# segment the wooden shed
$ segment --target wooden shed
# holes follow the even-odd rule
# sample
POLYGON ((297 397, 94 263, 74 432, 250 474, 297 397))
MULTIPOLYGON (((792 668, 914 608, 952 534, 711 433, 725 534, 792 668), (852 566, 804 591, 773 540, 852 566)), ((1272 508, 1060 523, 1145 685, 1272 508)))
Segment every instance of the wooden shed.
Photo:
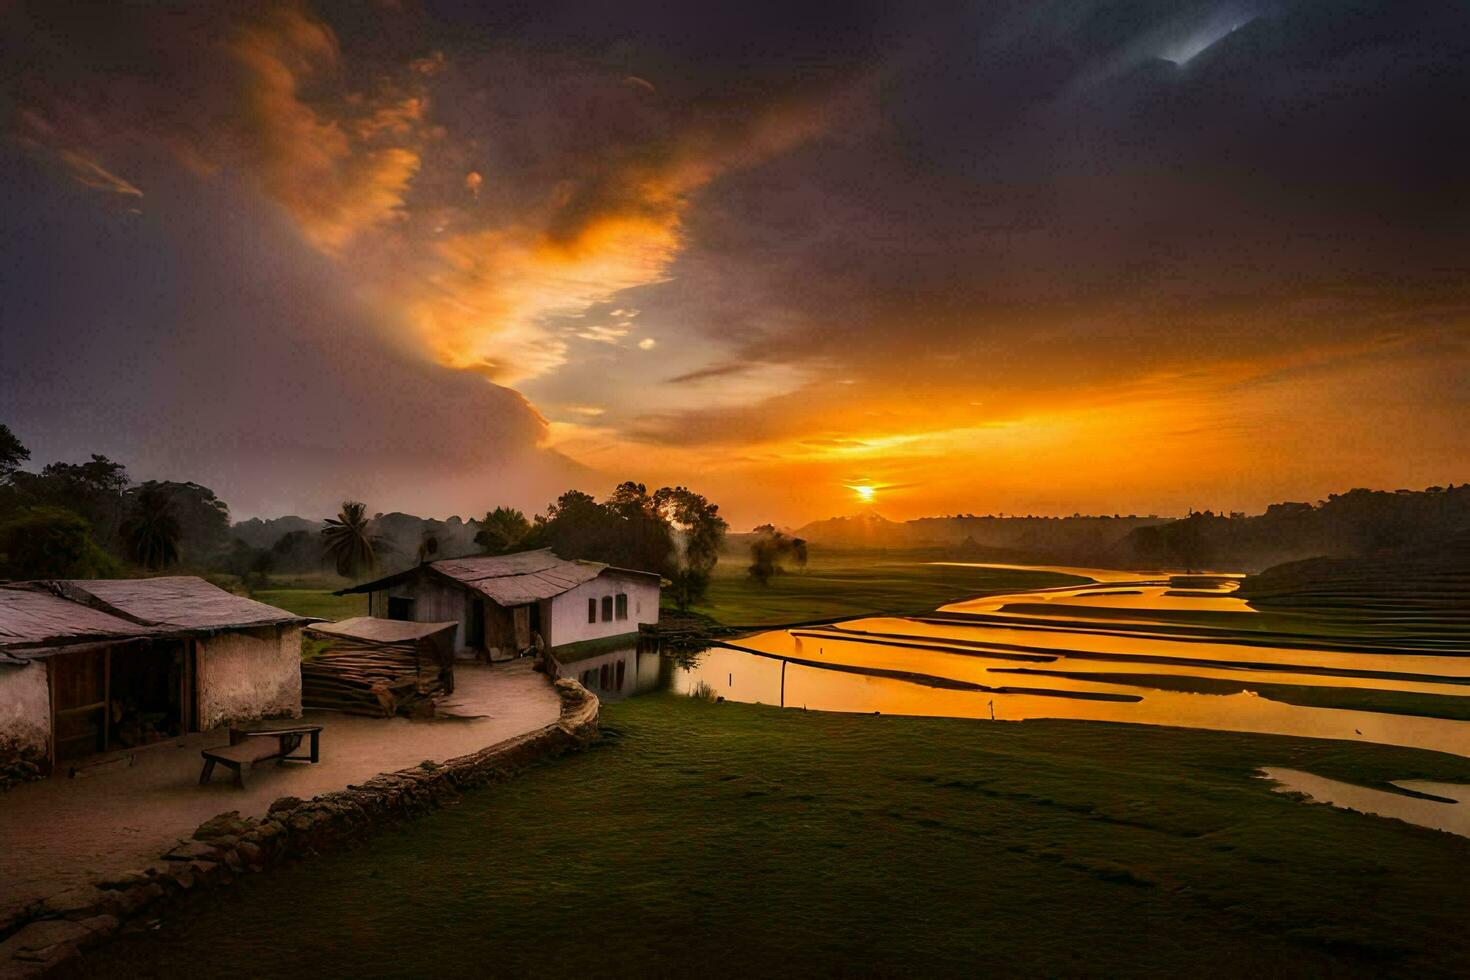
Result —
POLYGON ((307 626, 307 634, 325 645, 318 654, 302 662, 303 706, 382 716, 413 712, 419 707, 429 707, 434 696, 454 691, 454 634, 458 623, 453 621, 427 623, 384 619, 369 616, 307 626))

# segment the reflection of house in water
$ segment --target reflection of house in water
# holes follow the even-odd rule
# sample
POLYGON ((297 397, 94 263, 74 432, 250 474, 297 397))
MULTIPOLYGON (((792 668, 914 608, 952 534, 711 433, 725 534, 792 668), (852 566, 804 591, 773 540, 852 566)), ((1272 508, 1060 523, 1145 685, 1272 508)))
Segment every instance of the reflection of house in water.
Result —
POLYGON ((667 681, 668 664, 659 654, 654 644, 644 643, 641 650, 638 645, 628 645, 611 651, 583 656, 564 662, 554 652, 549 659, 549 672, 555 677, 576 679, 591 692, 606 700, 613 700, 654 691, 667 681))
POLYGON ((657 623, 661 580, 659 574, 619 568, 592 561, 567 561, 545 549, 501 556, 476 556, 427 562, 405 571, 339 592, 369 594, 369 616, 424 622, 456 621, 455 649, 493 659, 506 659, 535 649, 537 635, 547 648, 563 648, 592 641, 604 644, 619 640, 634 645, 640 623, 657 623))
POLYGON ((109 750, 134 748, 187 732, 207 730, 226 723, 277 716, 299 716, 301 627, 308 619, 225 591, 191 576, 129 580, 79 580, 17 583, 0 586, 0 770, 32 776, 109 750))

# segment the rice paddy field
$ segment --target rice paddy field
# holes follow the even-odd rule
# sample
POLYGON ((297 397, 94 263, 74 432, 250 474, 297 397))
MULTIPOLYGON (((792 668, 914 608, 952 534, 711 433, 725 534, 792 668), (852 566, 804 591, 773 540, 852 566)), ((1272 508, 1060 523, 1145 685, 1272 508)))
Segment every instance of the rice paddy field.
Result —
POLYGON ((763 586, 747 574, 748 562, 737 555, 724 555, 715 569, 706 601, 693 607, 693 611, 730 626, 765 626, 867 615, 918 613, 978 595, 1088 582, 1086 578, 1061 572, 1022 568, 944 563, 940 553, 931 551, 853 551, 814 549, 807 565, 790 567, 763 586))

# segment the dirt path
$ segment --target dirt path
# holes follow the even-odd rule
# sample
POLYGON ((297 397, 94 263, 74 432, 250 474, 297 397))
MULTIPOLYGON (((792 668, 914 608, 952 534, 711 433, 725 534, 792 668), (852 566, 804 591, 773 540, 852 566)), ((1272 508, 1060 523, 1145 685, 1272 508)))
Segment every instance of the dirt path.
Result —
POLYGON ((57 778, 17 787, 0 799, 0 922, 32 901, 107 875, 145 867, 211 816, 234 809, 248 816, 262 816, 272 801, 285 795, 307 798, 363 781, 376 774, 469 753, 555 722, 559 716, 559 699, 545 676, 531 670, 529 660, 505 666, 462 665, 456 668, 456 708, 479 717, 424 722, 362 718, 326 711, 306 711, 304 721, 323 725, 320 764, 267 765, 246 775, 246 789, 234 788, 228 773, 218 769, 210 786, 198 786, 202 749, 226 743, 224 732, 195 734, 137 752, 133 764, 79 779, 57 778))

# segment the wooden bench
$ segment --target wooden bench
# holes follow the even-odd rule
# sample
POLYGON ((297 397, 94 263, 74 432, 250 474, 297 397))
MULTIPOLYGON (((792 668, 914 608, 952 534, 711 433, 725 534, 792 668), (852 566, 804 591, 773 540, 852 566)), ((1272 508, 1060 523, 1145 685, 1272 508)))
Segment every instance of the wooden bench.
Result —
POLYGON ((233 771, 235 786, 243 787, 243 766, 274 759, 278 761, 304 761, 315 763, 319 761, 319 736, 323 726, 299 726, 294 728, 249 730, 230 729, 230 745, 201 751, 204 763, 200 779, 200 785, 209 783, 216 765, 223 765, 233 771), (307 755, 292 755, 305 737, 309 737, 309 750, 307 755))

